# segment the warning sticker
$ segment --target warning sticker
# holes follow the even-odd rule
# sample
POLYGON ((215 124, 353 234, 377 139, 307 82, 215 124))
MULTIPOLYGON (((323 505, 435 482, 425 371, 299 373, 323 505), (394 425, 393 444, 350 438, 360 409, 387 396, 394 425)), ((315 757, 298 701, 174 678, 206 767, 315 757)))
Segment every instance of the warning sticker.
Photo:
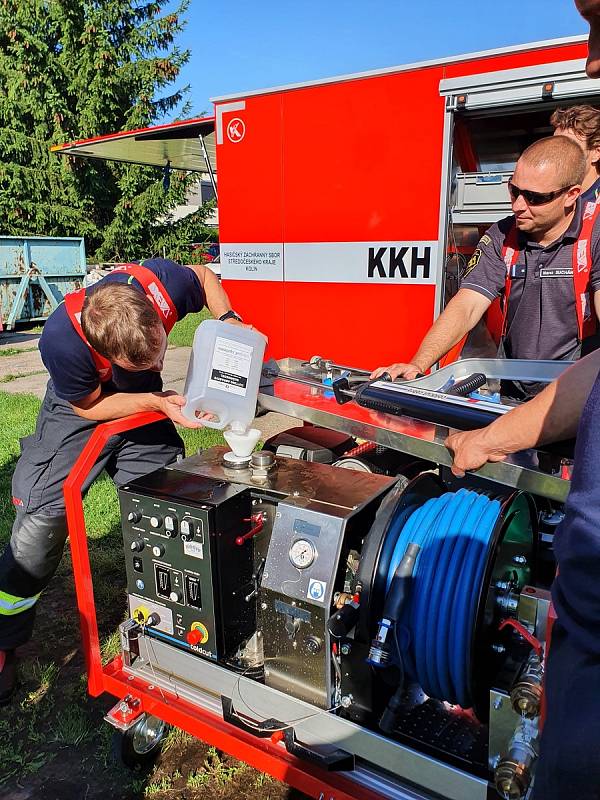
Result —
POLYGON ((325 582, 311 578, 309 581, 309 584, 307 592, 307 597, 316 601, 323 601, 325 595, 327 583, 325 582))
POLYGON ((184 544, 184 553, 189 556, 196 558, 203 559, 203 544, 193 541, 185 541, 184 544))
POLYGON ((246 396, 248 379, 251 366, 253 347, 221 337, 216 338, 208 386, 217 389, 242 396, 246 396))

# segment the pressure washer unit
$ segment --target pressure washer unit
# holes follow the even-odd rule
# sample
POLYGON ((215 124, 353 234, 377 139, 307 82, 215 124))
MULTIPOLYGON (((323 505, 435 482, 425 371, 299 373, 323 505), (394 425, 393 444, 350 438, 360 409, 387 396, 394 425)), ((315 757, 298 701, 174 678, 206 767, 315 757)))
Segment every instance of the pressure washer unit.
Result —
MULTIPOLYGON (((567 488, 565 454, 524 454, 459 481, 450 472, 438 419, 444 408, 446 391, 436 398, 435 421, 427 422, 435 387, 425 387, 425 403, 410 416, 357 403, 373 387, 403 405, 410 384, 373 385, 359 374, 290 361, 266 368, 260 399, 262 406, 293 415, 307 423, 272 439, 244 465, 232 464, 225 447, 214 447, 120 488, 128 600, 125 620, 120 627, 121 655, 105 666, 100 661, 78 487, 102 442, 118 429, 151 421, 149 414, 99 427, 65 487, 92 694, 110 691, 120 700, 106 717, 119 731, 128 764, 157 752, 166 722, 179 726, 319 798, 446 798, 458 800, 525 797, 533 778, 538 749, 545 648, 550 632, 551 529, 544 521, 552 508, 558 513, 567 488)), ((484 396, 502 364, 464 365, 454 380, 484 396)), ((446 390, 449 377, 440 371, 434 381, 446 390)), ((455 394, 448 394, 451 418, 456 420, 455 394)), ((466 398, 461 413, 479 405, 466 398)))

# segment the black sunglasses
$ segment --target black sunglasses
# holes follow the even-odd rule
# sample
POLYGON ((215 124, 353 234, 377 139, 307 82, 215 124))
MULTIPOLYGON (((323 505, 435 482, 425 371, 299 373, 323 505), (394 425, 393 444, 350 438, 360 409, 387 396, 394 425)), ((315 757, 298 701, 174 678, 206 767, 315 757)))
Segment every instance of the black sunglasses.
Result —
POLYGON ((571 188, 571 186, 567 186, 557 190, 550 192, 543 193, 534 191, 521 189, 509 180, 508 185, 508 189, 513 201, 522 196, 527 204, 533 206, 540 206, 551 202, 571 188))

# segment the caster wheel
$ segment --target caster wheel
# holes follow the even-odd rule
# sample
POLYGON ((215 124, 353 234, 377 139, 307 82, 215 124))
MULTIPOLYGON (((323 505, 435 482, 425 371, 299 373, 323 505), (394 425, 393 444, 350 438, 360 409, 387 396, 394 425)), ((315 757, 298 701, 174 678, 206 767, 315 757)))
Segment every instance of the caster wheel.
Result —
POLYGON ((160 752, 169 727, 165 722, 152 715, 143 714, 135 725, 125 732, 115 731, 112 744, 113 755, 127 767, 134 770, 144 770, 151 767, 160 752))

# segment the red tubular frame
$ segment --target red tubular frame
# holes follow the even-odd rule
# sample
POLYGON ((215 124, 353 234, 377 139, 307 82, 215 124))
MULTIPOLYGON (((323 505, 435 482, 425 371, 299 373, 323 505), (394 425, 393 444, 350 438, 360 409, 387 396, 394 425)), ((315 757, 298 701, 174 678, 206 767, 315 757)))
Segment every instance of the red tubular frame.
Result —
POLYGON ((159 412, 143 412, 121 419, 98 425, 74 465, 64 485, 64 494, 83 647, 88 677, 89 694, 96 697, 106 692, 120 699, 130 694, 139 701, 139 711, 155 715, 262 771, 294 787, 315 798, 326 800, 384 800, 384 796, 356 784, 342 774, 327 772, 288 754, 283 744, 255 737, 225 722, 221 716, 154 687, 139 677, 129 675, 124 671, 121 656, 116 658, 106 666, 102 665, 82 498, 82 488, 85 480, 110 436, 165 419, 159 412))

